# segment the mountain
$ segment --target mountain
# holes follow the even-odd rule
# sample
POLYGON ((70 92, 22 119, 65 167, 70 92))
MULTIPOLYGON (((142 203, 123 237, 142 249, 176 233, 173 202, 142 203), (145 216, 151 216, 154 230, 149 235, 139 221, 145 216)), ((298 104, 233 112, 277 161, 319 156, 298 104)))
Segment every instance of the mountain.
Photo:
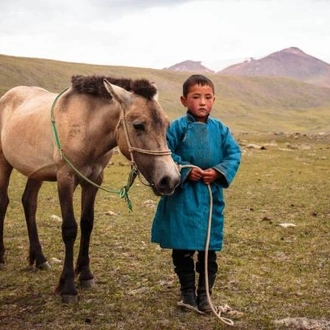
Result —
POLYGON ((201 64, 201 61, 197 61, 187 60, 182 62, 181 62, 174 65, 168 68, 164 68, 164 70, 168 70, 180 72, 185 72, 206 73, 213 73, 215 72, 207 68, 201 64))
POLYGON ((330 64, 327 63, 305 53, 301 49, 294 47, 287 48, 269 55, 260 59, 255 59, 251 58, 241 63, 230 66, 216 73, 218 74, 234 76, 257 76, 280 77, 287 77, 314 84, 330 88, 330 64))

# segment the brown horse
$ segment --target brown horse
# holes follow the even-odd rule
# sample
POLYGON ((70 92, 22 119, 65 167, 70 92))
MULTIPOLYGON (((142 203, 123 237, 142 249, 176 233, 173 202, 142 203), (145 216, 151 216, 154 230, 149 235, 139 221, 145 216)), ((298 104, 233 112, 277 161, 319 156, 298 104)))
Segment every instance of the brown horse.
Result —
POLYGON ((103 172, 112 155, 114 147, 118 146, 120 150, 137 168, 149 183, 156 195, 172 194, 179 182, 179 172, 166 145, 166 130, 168 126, 168 118, 157 100, 157 89, 155 85, 144 79, 137 80, 96 77, 73 76, 70 88, 58 95, 37 87, 18 86, 8 91, 0 100, 0 267, 5 265, 3 235, 4 219, 9 202, 8 189, 11 173, 14 168, 27 177, 27 183, 22 198, 29 238, 29 263, 41 269, 49 268, 38 237, 36 221, 37 197, 43 181, 57 181, 58 193, 62 217, 62 235, 65 246, 65 254, 63 270, 56 290, 61 296, 63 302, 77 302, 77 292, 74 281, 74 276, 78 274, 81 285, 89 286, 94 282, 89 263, 89 250, 90 238, 93 227, 95 197, 103 179, 103 172), (79 184, 82 188, 80 229, 81 235, 79 254, 74 268, 73 249, 77 234, 77 223, 74 215, 73 200, 74 191, 79 184))

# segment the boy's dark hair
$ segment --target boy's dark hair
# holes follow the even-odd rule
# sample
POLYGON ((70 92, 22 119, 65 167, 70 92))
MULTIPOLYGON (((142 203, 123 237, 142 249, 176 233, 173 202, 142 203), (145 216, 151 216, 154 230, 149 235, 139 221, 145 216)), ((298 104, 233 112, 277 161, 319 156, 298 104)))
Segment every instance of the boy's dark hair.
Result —
POLYGON ((194 85, 209 86, 212 88, 213 94, 214 92, 214 85, 212 81, 210 79, 203 75, 197 74, 193 75, 192 75, 184 82, 183 87, 183 96, 186 97, 187 97, 190 87, 194 85))

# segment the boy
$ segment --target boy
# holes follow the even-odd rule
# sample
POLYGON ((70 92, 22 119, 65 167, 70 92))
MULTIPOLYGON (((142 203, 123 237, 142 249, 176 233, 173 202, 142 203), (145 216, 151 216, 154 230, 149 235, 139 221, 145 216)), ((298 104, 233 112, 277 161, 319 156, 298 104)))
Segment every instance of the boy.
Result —
POLYGON ((210 243, 208 249, 208 272, 209 294, 213 286, 218 268, 216 257, 216 251, 220 251, 222 247, 224 218, 223 213, 225 205, 223 195, 223 188, 227 188, 234 178, 239 167, 241 156, 240 148, 227 127, 218 120, 210 117, 215 98, 214 86, 211 80, 202 75, 192 75, 184 82, 181 102, 187 109, 186 115, 175 120, 171 124, 167 132, 167 140, 174 160, 181 168, 181 183, 172 196, 163 196, 159 202, 152 228, 152 242, 159 243, 162 248, 172 249, 172 257, 174 268, 179 280, 182 300, 179 304, 187 309, 197 309, 202 312, 207 313, 212 311, 207 298, 205 278, 205 245, 207 234, 210 205, 210 198, 207 184, 212 189, 213 207, 210 243), (197 250, 196 270, 199 275, 197 291, 195 284, 195 266, 193 256, 197 250))

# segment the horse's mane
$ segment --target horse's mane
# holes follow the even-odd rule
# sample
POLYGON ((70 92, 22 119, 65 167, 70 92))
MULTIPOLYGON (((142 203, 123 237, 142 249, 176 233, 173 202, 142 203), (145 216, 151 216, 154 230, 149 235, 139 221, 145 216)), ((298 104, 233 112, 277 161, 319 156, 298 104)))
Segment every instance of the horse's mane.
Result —
POLYGON ((128 91, 129 91, 144 97, 150 101, 157 93, 157 89, 155 85, 150 82, 146 79, 139 79, 135 80, 123 78, 117 78, 101 76, 89 76, 75 75, 77 76, 72 76, 71 81, 73 90, 79 93, 91 94, 96 96, 105 97, 109 98, 109 94, 104 85, 104 79, 107 79, 110 83, 121 87, 128 91))

